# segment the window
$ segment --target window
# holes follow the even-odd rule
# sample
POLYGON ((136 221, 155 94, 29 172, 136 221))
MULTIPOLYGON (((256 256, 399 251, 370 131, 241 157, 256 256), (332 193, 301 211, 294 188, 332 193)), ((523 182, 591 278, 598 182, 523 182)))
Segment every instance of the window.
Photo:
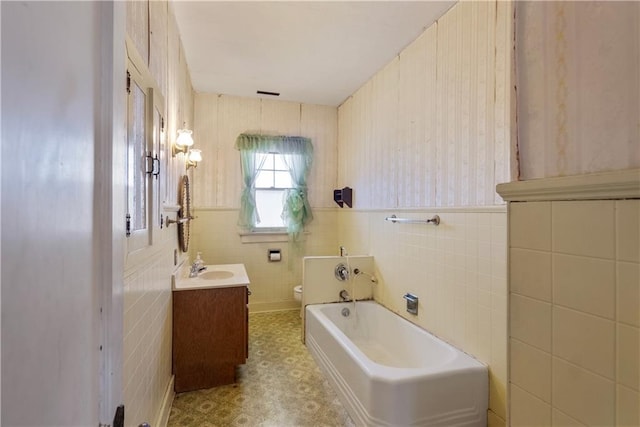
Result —
POLYGON ((161 203, 162 193, 160 174, 162 167, 161 161, 166 163, 164 136, 164 99, 156 87, 152 76, 131 45, 127 41, 127 50, 128 54, 126 91, 127 102, 126 187, 126 209, 127 255, 152 245, 161 227, 161 203))
POLYGON ((284 230, 286 226, 282 217, 282 212, 287 190, 292 189, 293 185, 290 172, 286 165, 282 154, 276 153, 255 153, 256 158, 257 172, 255 187, 255 194, 256 208, 260 222, 253 227, 258 230, 275 229, 280 229, 284 230))
POLYGON ((313 147, 309 138, 294 136, 281 136, 242 134, 236 139, 236 147, 240 152, 243 186, 240 196, 240 208, 238 224, 243 230, 254 231, 263 231, 267 229, 286 229, 291 241, 298 242, 305 225, 313 218, 307 195, 307 181, 313 158, 313 147))

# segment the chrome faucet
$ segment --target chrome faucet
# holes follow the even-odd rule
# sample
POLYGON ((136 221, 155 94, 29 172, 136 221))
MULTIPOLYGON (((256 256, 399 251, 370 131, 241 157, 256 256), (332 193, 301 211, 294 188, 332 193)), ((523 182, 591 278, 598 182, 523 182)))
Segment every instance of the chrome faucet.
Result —
POLYGON ((349 269, 344 263, 340 263, 335 267, 334 272, 335 278, 341 281, 345 281, 349 279, 349 269))
POLYGON ((197 277, 200 270, 199 268, 199 264, 196 262, 194 262, 191 266, 189 276, 189 278, 192 278, 197 277))
POLYGON ((410 293, 406 293, 403 297, 406 301, 406 311, 412 314, 417 315, 418 313, 418 305, 419 299, 417 296, 410 293))
POLYGON ((358 268, 355 268, 353 271, 356 277, 360 275, 365 275, 369 277, 371 282, 373 283, 377 283, 377 278, 373 275, 369 273, 363 271, 358 268))
POLYGON ((189 277, 198 277, 198 265, 194 262, 192 266, 191 265, 191 269, 189 272, 189 277))
POLYGON ((352 300, 350 296, 347 291, 343 289, 343 290, 340 291, 339 296, 342 302, 349 302, 352 300))

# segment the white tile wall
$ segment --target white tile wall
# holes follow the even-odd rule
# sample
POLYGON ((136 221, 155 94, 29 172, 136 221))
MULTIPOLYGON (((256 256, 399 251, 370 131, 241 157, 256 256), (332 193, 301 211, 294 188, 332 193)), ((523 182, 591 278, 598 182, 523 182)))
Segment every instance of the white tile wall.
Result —
POLYGON ((351 255, 368 254, 375 256, 376 276, 381 281, 373 288, 376 300, 406 318, 487 363, 490 368, 490 406, 493 425, 504 424, 506 419, 507 349, 506 234, 506 213, 504 208, 495 207, 488 209, 452 209, 440 211, 432 209, 404 211, 364 211, 344 210, 339 212, 338 242, 346 247, 351 255), (410 218, 429 218, 437 212, 441 218, 440 226, 417 224, 393 224, 383 219, 393 213, 410 218), (402 296, 407 292, 412 292, 420 298, 418 317, 407 314, 402 296))
POLYGON ((346 290, 352 298, 357 300, 373 298, 373 289, 379 285, 371 282, 367 276, 351 276, 352 280, 342 281, 336 279, 334 272, 335 267, 342 262, 352 270, 359 269, 364 272, 374 274, 374 257, 359 255, 345 257, 335 256, 306 256, 303 261, 303 305, 323 303, 340 301, 339 295, 342 290, 346 290))
POLYGON ((515 385, 511 386, 511 407, 515 408, 511 417, 511 424, 516 425, 536 427, 543 426, 547 426, 551 425, 551 406, 531 394, 515 385))
POLYGON ((155 423, 161 415, 163 401, 172 376, 171 367, 171 330, 171 277, 173 262, 172 245, 170 241, 155 250, 149 260, 129 270, 124 283, 124 364, 123 369, 124 401, 127 412, 126 420, 128 425, 134 426, 144 422, 155 423))
POLYGON ((197 218, 192 224, 192 240, 190 248, 192 254, 200 251, 205 262, 211 264, 244 263, 251 282, 250 288, 252 293, 249 300, 250 311, 258 311, 298 307, 299 303, 294 300, 293 288, 302 283, 302 256, 321 256, 338 254, 337 233, 337 214, 335 209, 313 209, 314 219, 308 224, 302 253, 294 253, 287 242, 253 243, 242 243, 236 224, 238 217, 238 209, 196 209, 197 218), (271 248, 277 248, 282 250, 282 262, 267 262, 267 251, 271 248), (290 264, 290 257, 294 258, 290 264))
MULTIPOLYGON (((134 253, 127 263, 124 280, 123 366, 124 402, 126 409, 126 426, 136 426, 143 422, 160 425, 168 414, 165 404, 165 396, 171 383, 171 274, 174 267, 173 252, 177 247, 176 227, 172 226, 159 231, 159 238, 154 237, 154 245, 147 249, 134 253)), ((143 58, 149 58, 148 66, 165 100, 166 144, 173 144, 177 129, 193 125, 193 91, 172 7, 167 1, 149 2, 127 2, 127 31, 143 58)), ((183 155, 168 160, 168 167, 162 171, 161 178, 165 180, 166 193, 161 195, 161 201, 171 204, 177 203, 177 191, 179 179, 185 173, 183 155)))
POLYGON ((527 419, 532 414, 551 413, 551 425, 638 425, 640 408, 638 396, 640 373, 638 306, 640 291, 640 257, 636 248, 640 247, 640 237, 638 232, 640 200, 604 201, 510 202, 511 303, 510 310, 510 347, 511 425, 529 425, 527 419), (532 398, 540 399, 544 405, 532 398))

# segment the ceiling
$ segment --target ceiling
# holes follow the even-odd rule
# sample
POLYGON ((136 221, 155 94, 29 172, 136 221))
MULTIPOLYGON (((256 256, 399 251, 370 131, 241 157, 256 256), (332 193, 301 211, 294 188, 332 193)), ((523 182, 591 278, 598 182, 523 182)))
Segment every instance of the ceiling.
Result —
POLYGON ((174 0, 173 5, 193 85, 195 91, 256 98, 256 90, 281 93, 277 99, 306 103, 337 106, 341 103, 449 9, 455 1, 207 1, 174 0))

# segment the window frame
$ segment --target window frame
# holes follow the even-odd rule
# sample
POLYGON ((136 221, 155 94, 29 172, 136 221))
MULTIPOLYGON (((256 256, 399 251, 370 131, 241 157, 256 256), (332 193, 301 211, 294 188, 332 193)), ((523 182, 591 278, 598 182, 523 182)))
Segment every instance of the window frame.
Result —
MULTIPOLYGON (((256 210, 259 216, 260 214, 257 193, 258 191, 263 192, 276 191, 282 193, 283 199, 286 190, 294 189, 293 182, 289 169, 277 169, 276 167, 277 161, 275 156, 282 156, 281 163, 286 164, 284 161, 284 154, 277 152, 270 152, 266 153, 262 152, 256 152, 253 156, 273 156, 272 159, 273 168, 263 168, 264 162, 260 162, 256 160, 257 169, 256 170, 256 182, 258 180, 257 175, 261 172, 272 172, 272 186, 268 187, 259 187, 255 184, 252 190, 256 206, 256 210), (289 178, 290 186, 288 187, 276 187, 276 172, 286 172, 289 178)), ((254 224, 251 229, 251 233, 276 234, 287 234, 287 227, 283 220, 281 227, 261 226, 258 224, 254 224)), ((284 199, 280 205, 280 216, 284 207, 284 199)))
MULTIPOLYGON (((126 240, 126 265, 133 265, 140 260, 143 253, 149 248, 160 241, 162 222, 163 202, 167 201, 164 195, 167 191, 169 170, 166 139, 165 112, 165 100, 157 86, 154 79, 145 63, 135 48, 131 40, 127 37, 125 41, 127 54, 127 74, 129 90, 127 94, 126 153, 125 182, 126 186, 125 209, 127 215, 133 216, 135 210, 144 210, 145 227, 130 232, 126 240), (142 181, 144 188, 144 199, 141 204, 131 205, 131 175, 141 171, 130 170, 133 164, 130 160, 131 150, 130 130, 135 122, 144 132, 144 142, 138 146, 144 148, 141 165, 144 170, 142 181), (144 95, 144 108, 139 112, 133 111, 133 93, 137 89, 144 95), (137 117, 136 113, 140 113, 141 117, 137 117)), ((140 154, 136 148, 134 155, 140 154)))
MULTIPOLYGON (((141 155, 139 148, 136 143, 131 137, 132 128, 139 125, 144 132, 143 136, 142 147, 145 154, 150 150, 150 134, 148 115, 150 99, 150 92, 141 73, 137 69, 130 59, 127 70, 130 83, 127 97, 127 109, 126 190, 126 210, 128 221, 133 224, 131 217, 138 216, 137 210, 143 210, 144 227, 130 230, 127 239, 127 252, 130 253, 145 248, 151 244, 151 232, 153 217, 149 214, 152 209, 151 194, 151 183, 146 173, 140 170, 133 170, 137 162, 130 157, 141 155), (139 89, 144 98, 143 118, 137 117, 134 110, 134 93, 139 89), (143 177, 139 180, 143 187, 144 197, 136 203, 132 202, 131 193, 139 190, 133 182, 137 180, 134 176, 141 173, 143 177)), ((146 160, 143 155, 142 163, 138 166, 144 166, 146 160)))

